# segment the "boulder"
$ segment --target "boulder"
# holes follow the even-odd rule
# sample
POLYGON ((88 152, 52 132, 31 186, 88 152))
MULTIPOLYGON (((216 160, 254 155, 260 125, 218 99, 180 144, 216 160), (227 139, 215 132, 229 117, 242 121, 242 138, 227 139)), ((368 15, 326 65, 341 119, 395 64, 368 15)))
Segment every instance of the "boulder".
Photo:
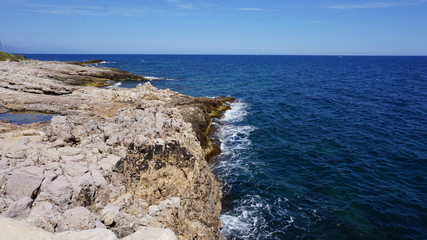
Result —
POLYGON ((30 208, 33 202, 33 199, 29 197, 25 197, 16 201, 9 205, 5 212, 2 213, 3 216, 11 218, 23 218, 27 217, 30 212, 30 208))
POLYGON ((9 240, 26 240, 30 239, 35 240, 59 240, 54 234, 26 223, 9 218, 4 217, 0 216, 0 239, 9 240))
POLYGON ((71 231, 63 232, 55 234, 56 236, 59 240, 117 240, 117 238, 114 233, 109 230, 102 228, 95 228, 97 229, 93 229, 81 231, 71 231))
POLYGON ((92 172, 91 170, 91 174, 96 186, 101 188, 105 187, 108 183, 101 172, 97 170, 93 170, 92 172))
POLYGON ((60 232, 64 231, 77 230, 84 230, 91 229, 95 227, 95 220, 92 214, 87 208, 83 207, 78 207, 67 210, 63 213, 62 218, 58 223, 57 230, 60 232))
POLYGON ((56 207, 50 203, 48 202, 43 202, 34 206, 33 206, 29 215, 25 220, 25 222, 32 224, 31 225, 39 227, 45 230, 50 232, 54 232, 58 222, 60 218, 60 214, 58 211, 58 207, 56 207))
POLYGON ((82 153, 82 149, 81 148, 69 147, 61 147, 63 148, 58 148, 58 150, 61 156, 74 156, 82 153))
POLYGON ((120 210, 120 208, 116 206, 109 206, 111 205, 107 206, 101 211, 101 219, 104 224, 104 225, 109 226, 115 224, 117 220, 120 216, 121 215, 120 210))
POLYGON ((43 170, 39 168, 35 167, 27 167, 26 169, 13 171, 10 176, 7 177, 6 186, 6 194, 13 200, 18 200, 25 197, 30 197, 34 198, 38 190, 41 185, 43 178, 43 170))
POLYGON ((88 166, 88 164, 84 162, 66 162, 64 165, 64 170, 67 175, 73 177, 77 177, 82 176, 89 171, 88 166))
POLYGON ((121 159, 119 156, 113 155, 109 155, 105 158, 100 160, 99 163, 99 164, 103 170, 110 172, 111 172, 114 170, 121 159))
POLYGON ((128 236, 121 239, 122 240, 177 240, 177 238, 171 229, 159 228, 143 227, 136 232, 128 236))
POLYGON ((53 181, 52 181, 50 185, 47 187, 47 191, 50 196, 52 201, 56 204, 60 206, 64 205, 69 203, 73 194, 73 189, 71 185, 68 181, 66 177, 62 176, 60 176, 53 181))
POLYGON ((77 206, 90 206, 93 202, 96 196, 95 196, 97 189, 96 185, 93 179, 91 174, 88 172, 82 176, 76 177, 68 177, 68 179, 71 184, 73 189, 73 193, 72 200, 73 204, 77 206))

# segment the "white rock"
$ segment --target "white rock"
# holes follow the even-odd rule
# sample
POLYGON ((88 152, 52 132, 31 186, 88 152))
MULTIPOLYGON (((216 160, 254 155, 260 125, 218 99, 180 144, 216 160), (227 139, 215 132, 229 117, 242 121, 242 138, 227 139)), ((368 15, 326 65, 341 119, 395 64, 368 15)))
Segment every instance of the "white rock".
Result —
POLYGON ((54 171, 60 168, 60 163, 58 162, 47 162, 45 165, 45 170, 49 170, 54 171))
POLYGON ((102 187, 102 188, 106 186, 108 184, 101 172, 97 170, 93 170, 92 173, 92 177, 97 187, 102 187))
POLYGON ((30 208, 34 200, 28 197, 24 197, 16 201, 9 205, 5 212, 2 213, 3 216, 11 218, 23 218, 27 217, 30 212, 30 208))
POLYGON ((6 202, 4 198, 0 197, 0 212, 3 212, 8 206, 8 204, 6 202))
POLYGON ((157 205, 150 205, 148 209, 149 215, 154 216, 158 215, 157 214, 160 210, 159 206, 157 205))
POLYGON ((5 159, 3 160, 2 158, 0 161, 0 169, 4 170, 5 169, 9 167, 9 161, 5 159))
POLYGON ((100 221, 96 221, 95 224, 95 228, 102 228, 106 229, 106 226, 100 221))
POLYGON ((121 239, 122 240, 177 240, 177 238, 172 230, 163 228, 158 228, 144 227, 142 228, 136 232, 128 236, 121 239))
POLYGON ((23 130, 22 133, 23 136, 29 136, 38 135, 38 132, 36 130, 32 129, 25 129, 27 130, 23 130))
POLYGON ((78 232, 70 231, 54 234, 61 240, 117 240, 117 238, 113 232, 109 230, 102 228, 94 228, 96 229, 92 229, 83 231, 76 231, 78 232))
POLYGON ((121 158, 115 155, 110 154, 105 158, 99 161, 99 166, 100 164, 101 168, 107 171, 112 172, 114 168, 115 168, 117 164, 120 160, 121 158))
POLYGON ((59 151, 61 156, 72 156, 77 155, 81 153, 82 153, 82 149, 73 147, 61 147, 63 148, 59 148, 58 151, 59 151))
POLYGON ((5 156, 10 159, 23 159, 27 156, 26 155, 24 151, 19 151, 15 152, 11 152, 7 153, 6 154, 5 156))
POLYGON ((3 184, 7 181, 7 174, 9 171, 10 170, 1 168, 1 164, 0 167, 0 187, 4 185, 3 184))
POLYGON ((23 172, 13 171, 11 175, 7 177, 6 186, 6 194, 13 200, 17 200, 26 197, 31 197, 37 190, 41 184, 43 179, 43 175, 39 176, 35 176, 31 174, 23 172))
POLYGON ((43 176, 43 172, 44 172, 43 168, 36 166, 28 166, 30 167, 26 167, 19 169, 20 172, 33 175, 34 176, 43 176))
POLYGON ((74 202, 79 205, 83 204, 83 202, 76 202, 74 201, 78 201, 78 199, 83 200, 88 200, 88 197, 92 198, 97 189, 94 181, 90 173, 87 173, 82 176, 76 177, 68 177, 68 179, 72 186, 73 190, 73 196, 72 198, 74 202))
POLYGON ((81 176, 88 172, 89 171, 88 166, 88 164, 84 162, 68 162, 64 164, 64 169, 65 173, 72 177, 76 177, 81 176))
POLYGON ((112 224, 117 221, 121 214, 120 213, 120 208, 116 206, 114 206, 108 205, 110 206, 106 206, 101 212, 101 219, 104 223, 104 224, 108 226, 112 224))
POLYGON ((55 235, 40 228, 38 228, 26 223, 12 219, 3 217, 0 216, 0 239, 5 240, 30 240, 28 239, 35 240, 59 240, 55 235))
POLYGON ((51 203, 47 202, 43 202, 39 204, 32 207, 31 212, 29 215, 24 221, 34 226, 40 227, 50 232, 54 232, 56 226, 59 220, 60 214, 51 203))
POLYGON ((165 201, 160 202, 159 206, 160 208, 161 209, 169 207, 179 207, 180 205, 180 198, 178 197, 172 197, 172 198, 164 200, 165 201))
POLYGON ((84 160, 85 160, 85 155, 81 154, 79 154, 77 155, 69 156, 65 155, 61 156, 61 159, 67 162, 80 162, 84 160))
POLYGON ((95 227, 95 221, 91 213, 87 208, 83 207, 78 207, 67 210, 63 213, 62 218, 58 223, 57 230, 60 231, 81 230, 84 230, 91 229, 95 227))
POLYGON ((51 197, 52 201, 56 204, 58 205, 62 205, 68 203, 73 193, 73 190, 71 185, 68 181, 65 176, 59 176, 58 178, 53 181, 52 182, 47 188, 47 191, 51 197))

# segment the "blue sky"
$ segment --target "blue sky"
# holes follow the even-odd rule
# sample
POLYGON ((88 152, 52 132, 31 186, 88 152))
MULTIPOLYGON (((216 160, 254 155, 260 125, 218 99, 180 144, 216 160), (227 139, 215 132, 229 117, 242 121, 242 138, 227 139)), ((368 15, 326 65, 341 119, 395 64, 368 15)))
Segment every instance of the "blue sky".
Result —
POLYGON ((109 53, 142 54, 292 54, 315 55, 427 55, 427 0, 381 0, 377 1, 353 0, 186 0, 122 0, 118 1, 102 0, 0 0, 0 39, 3 44, 3 50, 31 53, 109 53))

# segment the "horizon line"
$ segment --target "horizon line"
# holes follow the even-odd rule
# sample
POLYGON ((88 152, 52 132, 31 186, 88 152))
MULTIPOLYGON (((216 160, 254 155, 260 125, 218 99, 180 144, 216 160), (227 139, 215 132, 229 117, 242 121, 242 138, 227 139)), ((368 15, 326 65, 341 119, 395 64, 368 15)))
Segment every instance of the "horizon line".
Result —
POLYGON ((388 55, 384 54, 231 54, 221 53, 217 54, 209 53, 12 53, 15 54, 26 55, 24 54, 33 55, 195 55, 204 56, 208 55, 217 56, 328 56, 347 57, 356 56, 387 57, 427 57, 427 55, 408 55, 404 54, 400 55, 396 54, 392 54, 388 55))

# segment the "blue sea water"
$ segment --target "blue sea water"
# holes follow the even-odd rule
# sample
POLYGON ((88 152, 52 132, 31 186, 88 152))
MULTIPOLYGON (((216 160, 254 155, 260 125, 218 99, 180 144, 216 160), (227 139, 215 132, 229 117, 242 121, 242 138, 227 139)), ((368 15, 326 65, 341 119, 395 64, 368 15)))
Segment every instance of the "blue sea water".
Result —
MULTIPOLYGON (((79 60, 102 59, 108 62, 101 66, 120 68, 134 73, 159 78, 151 84, 160 88, 165 88, 195 96, 211 96, 226 95, 238 98, 224 117, 215 122, 219 129, 214 136, 220 139, 222 152, 211 167, 221 183, 224 194, 222 219, 224 223, 223 235, 228 239, 427 239, 427 57, 295 56, 146 55, 26 55, 31 58, 45 60, 79 60)), ((135 87, 135 82, 124 82, 121 87, 135 87)))
POLYGON ((51 118, 55 115, 48 114, 44 114, 33 112, 8 112, 0 114, 0 121, 5 121, 10 123, 19 124, 17 125, 28 124, 38 122, 47 122, 51 120, 51 118))

